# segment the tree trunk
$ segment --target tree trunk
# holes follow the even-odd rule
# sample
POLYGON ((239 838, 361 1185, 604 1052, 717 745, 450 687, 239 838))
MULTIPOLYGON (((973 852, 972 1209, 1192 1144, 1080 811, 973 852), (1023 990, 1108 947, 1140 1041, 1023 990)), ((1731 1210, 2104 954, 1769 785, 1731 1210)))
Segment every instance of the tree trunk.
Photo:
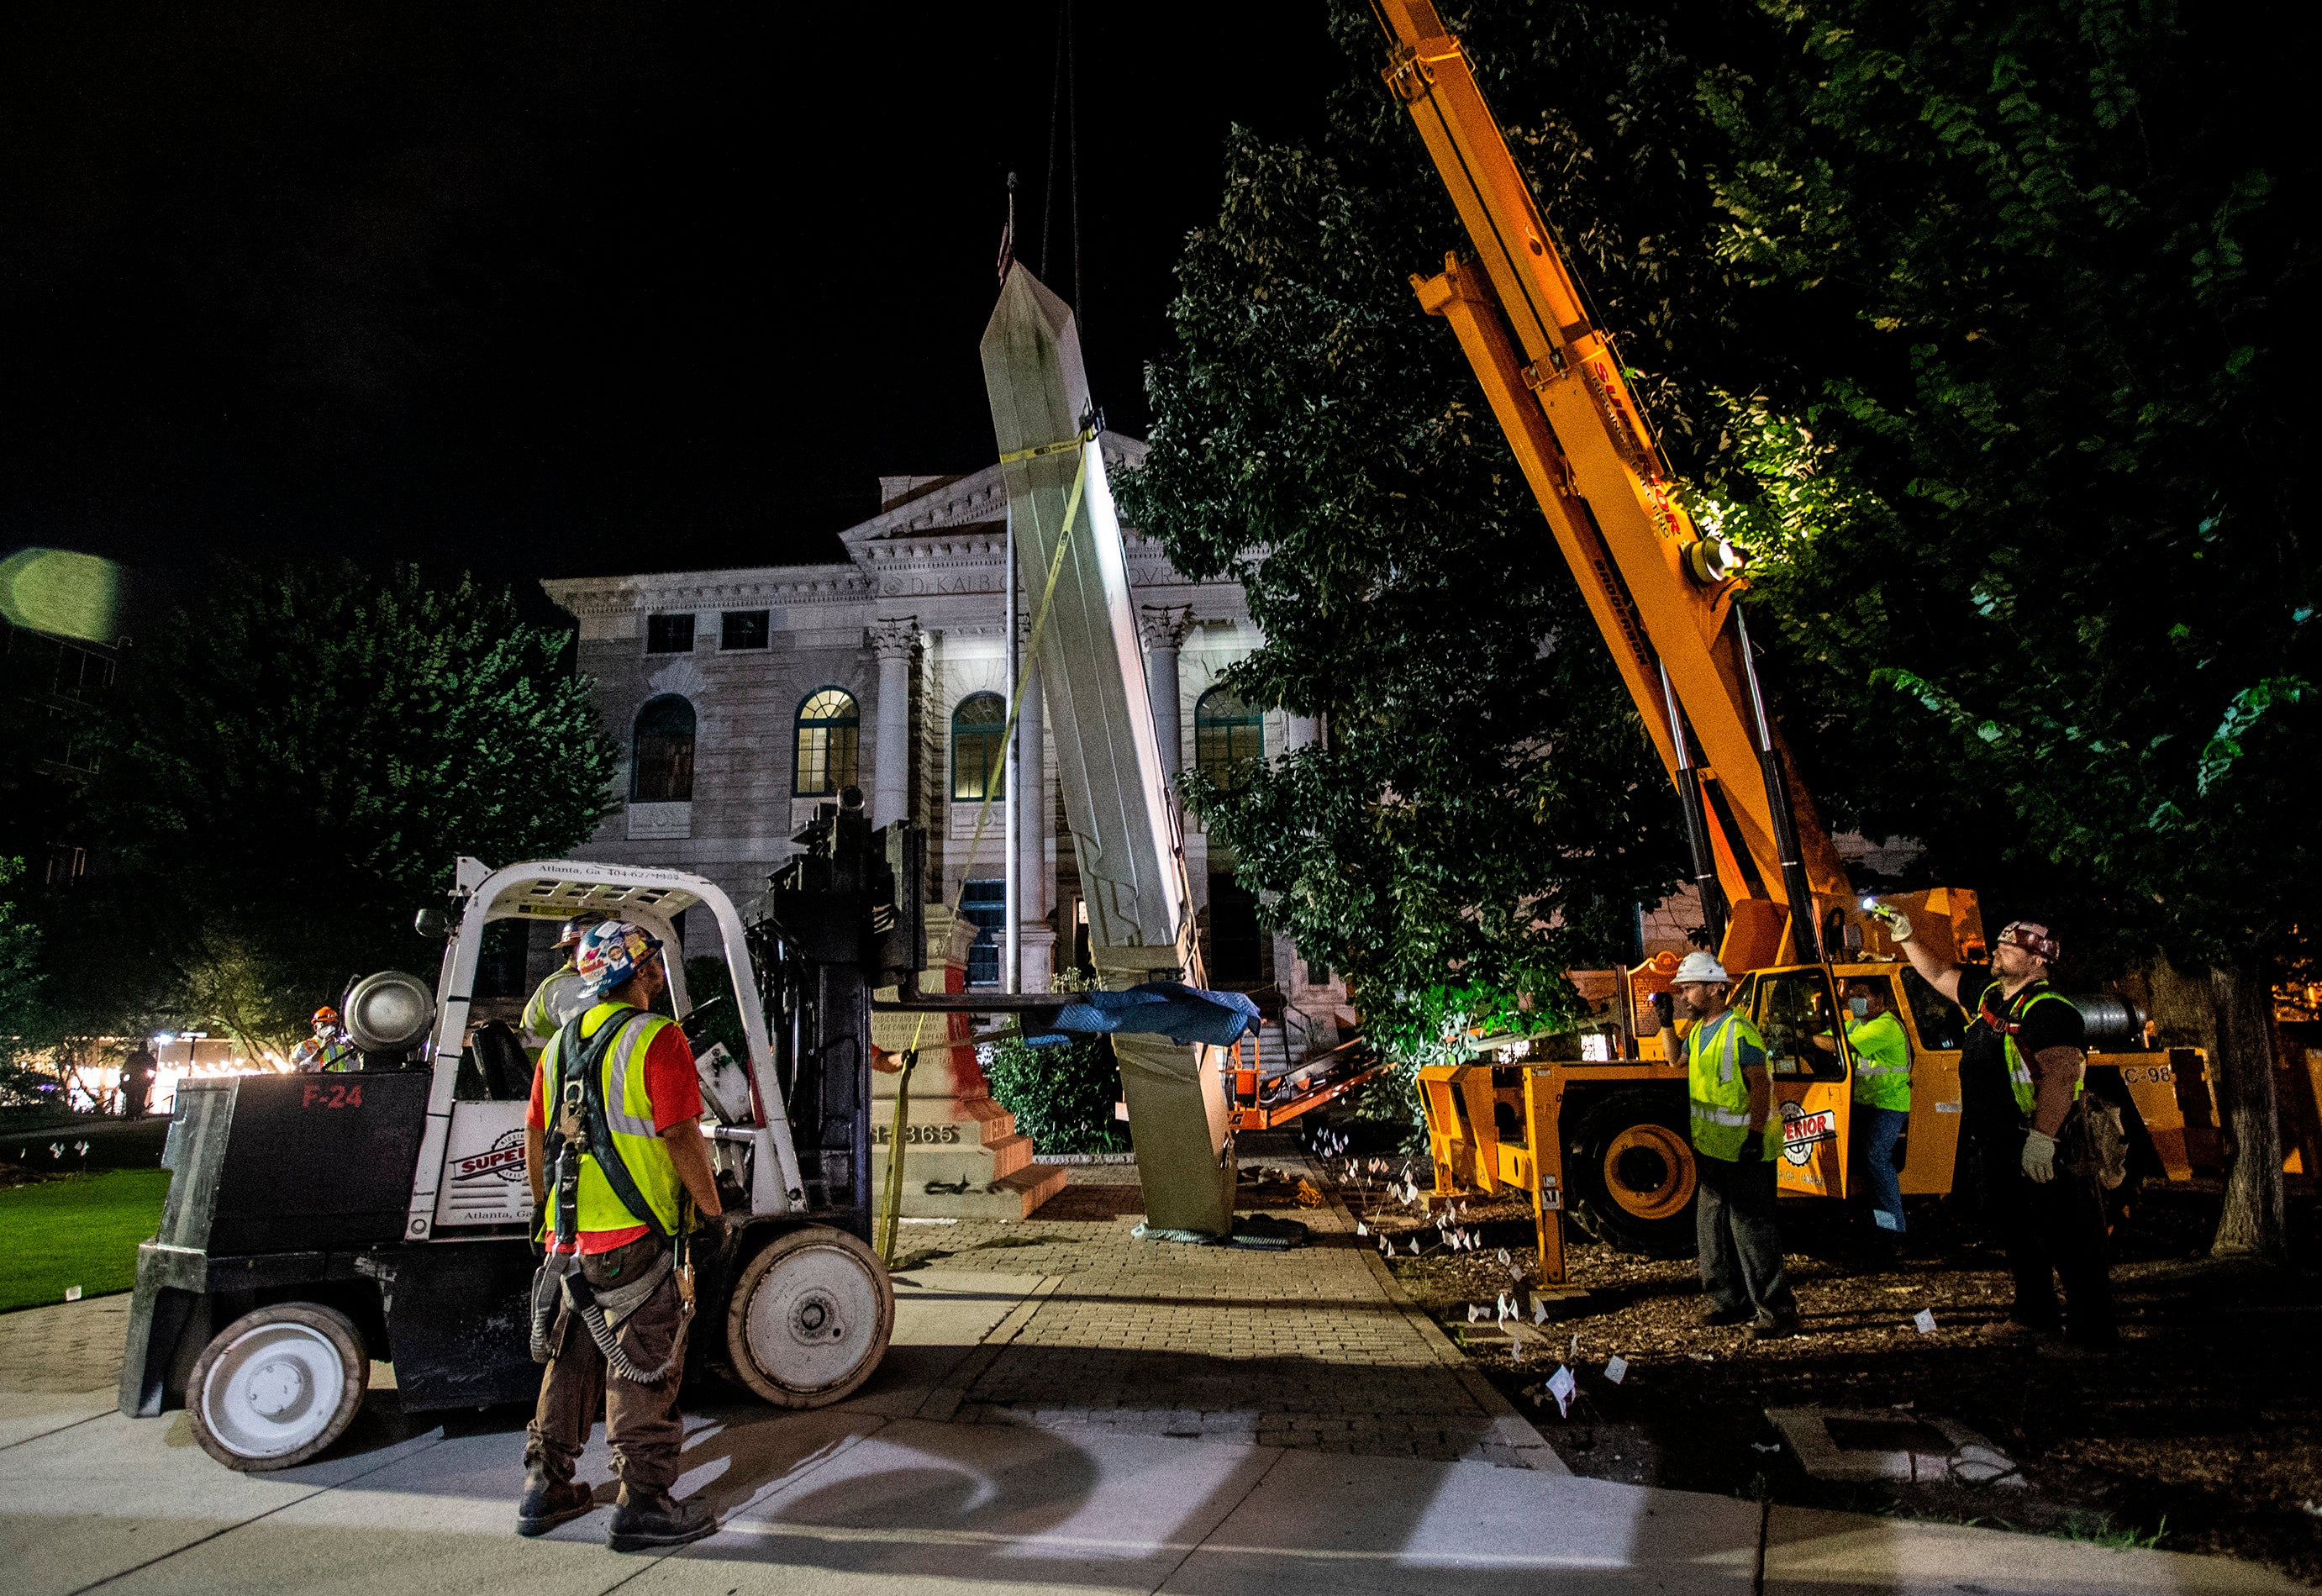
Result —
POLYGON ((2219 1053, 2215 1002, 2210 979, 2206 973, 2187 974, 2174 968, 2163 954, 2156 953, 2140 972, 2150 1016, 2156 1023, 2155 1045, 2162 1048, 2196 1047, 2213 1059, 2219 1053))
POLYGON ((2286 1260, 2283 1157, 2276 1097, 2270 965, 2246 957, 2220 963, 2209 975, 2219 1040, 2212 1070, 2220 1120, 2235 1151, 2227 1176, 2219 1225, 2213 1243, 2212 1256, 2251 1256, 2276 1263, 2286 1260))

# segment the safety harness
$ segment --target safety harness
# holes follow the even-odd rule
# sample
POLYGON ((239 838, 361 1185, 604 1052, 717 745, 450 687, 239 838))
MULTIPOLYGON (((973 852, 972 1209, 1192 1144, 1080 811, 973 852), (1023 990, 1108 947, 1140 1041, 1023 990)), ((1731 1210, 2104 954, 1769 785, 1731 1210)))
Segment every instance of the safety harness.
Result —
POLYGON ((673 1236, 659 1219, 622 1159, 608 1123, 603 1089, 604 1064, 623 1032, 647 1014, 635 1008, 602 1025, 593 1038, 580 1036, 586 1009, 565 1022, 555 1042, 556 1066, 557 1107, 544 1136, 544 1154, 551 1172, 552 1243, 535 1277, 532 1303, 531 1349, 535 1362, 546 1362, 559 1302, 580 1318, 614 1374, 634 1384, 653 1386, 666 1379, 680 1355, 681 1335, 662 1363, 650 1371, 640 1368, 617 1342, 618 1325, 651 1298, 670 1273, 676 1272, 681 1300, 681 1331, 695 1309, 693 1269, 681 1222, 690 1197, 681 1197, 681 1231, 673 1236), (580 1268, 578 1213, 580 1163, 584 1152, 594 1160, 616 1198, 655 1236, 672 1243, 636 1280, 600 1290, 588 1283, 580 1268))
MULTIPOLYGON (((2000 995, 1997 982, 1986 986, 1979 1000, 1978 1018, 2002 1038, 2004 1057, 2011 1094, 2021 1114, 2028 1118, 2035 1112, 2036 1087, 2029 1062, 2018 1041, 2030 1012, 2041 1002, 2069 1003, 2043 981, 2034 982, 2019 990, 2012 998, 2000 995)), ((2076 1101, 2081 1094, 2082 1082, 2075 1080, 2071 1096, 2076 1101)))

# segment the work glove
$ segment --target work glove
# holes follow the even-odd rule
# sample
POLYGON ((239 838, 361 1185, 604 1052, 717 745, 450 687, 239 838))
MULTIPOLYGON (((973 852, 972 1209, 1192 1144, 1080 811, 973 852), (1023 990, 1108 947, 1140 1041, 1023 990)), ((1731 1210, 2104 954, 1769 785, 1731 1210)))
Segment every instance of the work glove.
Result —
POLYGON ((2054 1179, 2055 1139, 2034 1130, 2027 1132, 2021 1157, 2021 1167, 2025 1175, 2035 1183, 2045 1185, 2054 1179))
POLYGON ((1870 910, 1869 913, 1885 926, 1891 940, 1898 945, 1911 940, 1914 934, 1912 923, 1907 915, 1899 909, 1880 905, 1870 910))

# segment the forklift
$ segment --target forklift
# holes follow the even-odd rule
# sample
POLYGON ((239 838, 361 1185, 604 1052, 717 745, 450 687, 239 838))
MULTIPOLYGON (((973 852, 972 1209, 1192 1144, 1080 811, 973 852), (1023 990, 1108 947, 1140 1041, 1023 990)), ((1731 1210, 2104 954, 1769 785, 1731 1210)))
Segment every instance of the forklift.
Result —
POLYGON ((529 1352, 529 1296, 539 1254, 523 1145, 533 1067, 507 1023, 471 1020, 486 929, 498 922, 556 922, 585 912, 636 922, 662 941, 671 1013, 694 1041, 713 1166, 727 1207, 694 1234, 698 1306, 685 1374, 723 1376, 779 1408, 818 1408, 845 1399, 877 1370, 892 1333, 895 1295, 872 1237, 871 1009, 874 988, 899 988, 893 1006, 911 1006, 925 962, 923 833, 907 821, 873 831, 855 788, 818 809, 751 924, 715 883, 686 872, 556 859, 490 869, 471 858, 457 860, 448 913, 421 910, 418 929, 444 944, 435 985, 391 970, 354 982, 341 1007, 363 1068, 342 1073, 242 1076, 180 1085, 162 1160, 173 1178, 157 1237, 141 1246, 118 1400, 123 1414, 149 1417, 182 1403, 200 1446, 234 1471, 276 1471, 314 1459, 343 1434, 364 1401, 373 1360, 391 1363, 401 1408, 417 1413, 532 1400, 541 1374, 529 1352), (746 1057, 705 1040, 720 997, 698 1006, 687 994, 678 926, 690 909, 716 926, 746 1057))

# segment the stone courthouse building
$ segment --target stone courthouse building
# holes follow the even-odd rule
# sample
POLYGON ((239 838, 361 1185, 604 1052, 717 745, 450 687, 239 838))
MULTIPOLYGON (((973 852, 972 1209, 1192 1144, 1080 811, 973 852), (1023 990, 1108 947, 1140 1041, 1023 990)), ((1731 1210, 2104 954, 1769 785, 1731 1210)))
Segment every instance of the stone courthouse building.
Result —
MULTIPOLYGON (((881 512, 841 534, 846 563, 545 581, 546 592, 579 621, 579 659, 606 723, 625 743, 624 803, 585 849, 592 858, 698 871, 752 904, 817 805, 851 783, 864 790, 875 825, 908 816, 928 835, 928 903, 959 903, 978 931, 967 968, 970 987, 1000 986, 1005 841, 997 802, 980 847, 973 839, 984 793, 1005 779, 997 757, 1006 714, 1006 496, 997 463, 967 476, 882 478, 881 512)), ((1258 644, 1238 583, 1190 582, 1173 569, 1155 540, 1122 528, 1165 762, 1230 781, 1236 769, 1315 738, 1314 721, 1245 708, 1218 677, 1258 644)), ((1211 981, 1278 995, 1286 1031, 1269 1025, 1268 1044, 1294 1053, 1346 1018, 1344 986, 1258 926, 1255 903, 1231 878, 1231 860, 1188 821, 1185 856, 1211 981)), ((1024 987, 1045 989, 1050 971, 1085 958, 1077 879, 1036 670, 1027 688, 1019 738, 1039 772, 1036 799, 1019 806, 1024 987)), ((1142 442, 1106 433, 1101 449, 1114 476, 1142 460, 1142 442)))

